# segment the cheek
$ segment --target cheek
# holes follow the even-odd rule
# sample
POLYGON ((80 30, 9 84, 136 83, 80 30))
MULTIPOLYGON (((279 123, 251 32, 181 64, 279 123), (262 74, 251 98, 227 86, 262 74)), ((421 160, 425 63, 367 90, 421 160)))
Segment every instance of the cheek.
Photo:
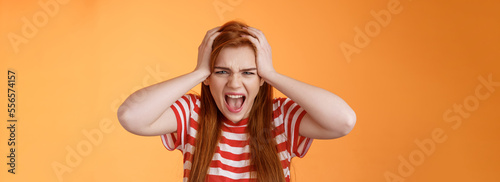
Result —
POLYGON ((212 79, 214 78, 210 79, 210 90, 212 94, 215 97, 213 98, 218 98, 222 92, 222 90, 224 86, 223 80, 219 79, 212 79))
POLYGON ((255 95, 259 92, 260 86, 260 79, 253 79, 250 81, 246 83, 248 91, 252 93, 254 95, 255 95))

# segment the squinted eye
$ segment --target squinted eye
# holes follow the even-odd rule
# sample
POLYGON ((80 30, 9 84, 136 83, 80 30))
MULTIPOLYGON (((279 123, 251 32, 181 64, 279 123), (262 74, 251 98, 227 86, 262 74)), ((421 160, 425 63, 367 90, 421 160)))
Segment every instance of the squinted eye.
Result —
POLYGON ((244 75, 253 75, 255 73, 251 72, 243 72, 244 75))
POLYGON ((227 74, 229 72, 225 71, 217 71, 214 73, 219 74, 227 74))

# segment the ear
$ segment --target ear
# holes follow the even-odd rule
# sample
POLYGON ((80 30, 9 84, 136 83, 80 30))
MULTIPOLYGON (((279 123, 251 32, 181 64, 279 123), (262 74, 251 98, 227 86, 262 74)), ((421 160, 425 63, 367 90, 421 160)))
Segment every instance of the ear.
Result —
POLYGON ((261 87, 264 83, 265 82, 264 79, 260 78, 260 85, 261 87))
POLYGON ((208 79, 205 79, 203 82, 204 85, 209 86, 209 82, 208 79))

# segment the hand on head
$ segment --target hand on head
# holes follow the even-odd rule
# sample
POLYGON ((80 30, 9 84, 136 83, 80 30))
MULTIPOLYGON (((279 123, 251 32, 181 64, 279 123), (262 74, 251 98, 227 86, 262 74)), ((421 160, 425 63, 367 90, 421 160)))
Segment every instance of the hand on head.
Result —
POLYGON ((217 31, 221 28, 219 27, 215 27, 214 29, 208 30, 201 44, 198 48, 198 56, 197 65, 195 69, 195 71, 200 71, 207 75, 207 77, 209 76, 211 72, 210 67, 210 57, 212 49, 212 45, 214 41, 214 39, 221 33, 217 31))
MULTIPOLYGON (((272 62, 272 55, 271 48, 267 40, 262 31, 252 27, 243 27, 250 35, 244 34, 240 36, 247 38, 255 46, 256 52, 256 62, 258 75, 264 79, 275 72, 272 62)), ((212 51, 212 45, 215 39, 221 32, 219 32, 221 27, 219 26, 207 31, 207 32, 201 44, 198 49, 198 60, 197 65, 195 69, 202 72, 207 75, 207 77, 211 74, 210 65, 210 55, 212 51)))
POLYGON ((245 35, 242 36, 247 38, 253 43, 256 48, 256 61, 258 73, 262 78, 266 79, 267 75, 269 75, 275 72, 275 70, 272 63, 272 55, 271 48, 266 38, 262 32, 262 31, 252 27, 243 27, 253 36, 245 35))

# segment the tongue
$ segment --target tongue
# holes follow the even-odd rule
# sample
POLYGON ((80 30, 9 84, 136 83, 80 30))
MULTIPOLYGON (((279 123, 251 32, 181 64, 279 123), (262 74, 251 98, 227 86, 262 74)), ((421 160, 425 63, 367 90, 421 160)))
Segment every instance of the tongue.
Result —
POLYGON ((243 98, 229 98, 227 97, 226 99, 229 106, 230 108, 231 106, 231 109, 235 110, 240 108, 241 107, 243 102, 243 98))

